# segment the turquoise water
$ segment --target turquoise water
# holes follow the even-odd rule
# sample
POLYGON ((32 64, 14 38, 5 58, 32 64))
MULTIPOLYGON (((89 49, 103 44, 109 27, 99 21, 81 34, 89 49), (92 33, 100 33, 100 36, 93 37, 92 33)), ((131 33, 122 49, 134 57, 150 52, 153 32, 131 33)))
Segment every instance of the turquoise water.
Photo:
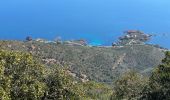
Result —
POLYGON ((110 45, 114 41, 121 35, 123 31, 131 29, 136 29, 141 30, 147 33, 156 34, 156 35, 150 43, 159 44, 164 47, 170 48, 170 5, 170 0, 0 0, 0 39, 14 39, 23 40, 27 36, 32 36, 34 39, 39 37, 48 39, 52 40, 59 36, 62 37, 63 40, 85 38, 91 44, 97 45, 99 44, 106 45, 110 45))

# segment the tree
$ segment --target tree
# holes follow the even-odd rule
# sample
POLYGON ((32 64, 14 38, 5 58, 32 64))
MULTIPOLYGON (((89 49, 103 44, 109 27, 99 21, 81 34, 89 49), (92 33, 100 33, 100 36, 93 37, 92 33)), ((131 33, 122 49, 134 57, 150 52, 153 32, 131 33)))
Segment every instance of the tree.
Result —
POLYGON ((25 99, 34 100, 40 100, 43 96, 46 88, 46 84, 43 82, 44 70, 44 66, 40 64, 33 58, 31 54, 19 52, 7 51, 1 50, 0 53, 0 95, 2 100, 11 100, 9 99, 16 100, 27 100, 25 99))
POLYGON ((75 85, 73 80, 68 74, 66 71, 66 70, 55 68, 54 68, 51 73, 50 73, 46 79, 46 84, 47 82, 48 89, 44 98, 48 100, 50 99, 51 100, 79 100, 81 96, 78 94, 80 93, 75 91, 77 90, 74 90, 73 86, 75 85))
POLYGON ((147 87, 147 78, 145 78, 141 75, 133 71, 132 71, 125 73, 121 78, 116 81, 113 94, 111 98, 111 100, 125 100, 123 99, 128 100, 136 100, 141 98, 142 97, 143 89, 144 91, 147 87))
POLYGON ((36 60, 31 54, 27 53, 20 52, 8 51, 0 50, 0 100, 50 100, 78 100, 81 96, 78 91, 74 90, 73 86, 75 85, 73 80, 72 79, 64 69, 52 68, 48 67, 48 68, 43 65, 36 60))
POLYGON ((170 52, 166 52, 165 57, 162 61, 162 64, 157 67, 152 74, 152 76, 150 78, 150 91, 147 96, 147 99, 152 100, 169 100, 170 96, 170 52))

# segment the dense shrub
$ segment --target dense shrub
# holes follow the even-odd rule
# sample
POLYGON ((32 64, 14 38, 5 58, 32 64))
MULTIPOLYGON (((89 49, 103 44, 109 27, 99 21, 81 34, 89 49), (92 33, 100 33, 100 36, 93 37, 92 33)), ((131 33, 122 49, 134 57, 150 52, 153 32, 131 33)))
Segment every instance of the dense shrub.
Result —
POLYGON ((80 83, 75 86, 74 87, 75 90, 80 91, 78 92, 82 94, 82 96, 81 100, 83 99, 84 100, 109 100, 112 93, 112 89, 111 86, 109 86, 105 84, 94 82, 89 81, 89 82, 84 83, 80 83))
POLYGON ((1 99, 5 98, 12 99, 29 99, 33 100, 41 99, 41 97, 43 97, 46 87, 46 85, 43 81, 44 71, 44 66, 35 61, 31 54, 18 52, 4 51, 1 50, 0 53, 0 89, 1 99))
POLYGON ((72 77, 67 74, 66 70, 55 68, 48 76, 46 79, 46 82, 48 89, 46 92, 46 95, 44 97, 45 100, 47 99, 48 100, 79 100, 79 99, 81 96, 79 91, 74 90, 73 86, 75 85, 73 80, 72 77))
POLYGON ((162 64, 161 64, 156 68, 155 69, 152 74, 148 81, 147 79, 146 79, 140 75, 136 73, 132 72, 124 74, 120 79, 116 81, 113 95, 112 95, 111 99, 116 100, 118 99, 119 100, 125 99, 130 100, 169 100, 170 96, 170 52, 166 52, 166 57, 162 60, 162 64))
POLYGON ((3 100, 36 100, 49 99, 47 98, 54 100, 68 100, 68 97, 70 100, 74 100, 78 99, 79 95, 76 95, 71 89, 72 84, 72 80, 67 77, 66 73, 65 73, 61 70, 56 69, 54 73, 53 73, 44 66, 36 61, 31 54, 27 53, 9 51, 5 51, 1 50, 0 53, 0 99, 3 100))
POLYGON ((166 52, 166 57, 162 60, 162 64, 157 67, 152 74, 152 76, 150 78, 150 92, 148 92, 147 99, 150 100, 169 100, 170 98, 170 52, 166 52))
MULTIPOLYGON (((122 74, 127 70, 129 69, 133 69, 144 74, 150 75, 151 72, 154 67, 159 65, 164 57, 164 52, 159 49, 154 47, 150 45, 131 45, 120 47, 114 47, 116 48, 108 47, 100 47, 78 46, 69 46, 64 44, 48 43, 38 42, 34 41, 30 42, 14 41, 0 41, 0 48, 10 50, 22 51, 26 52, 30 52, 35 56, 36 56, 41 59, 55 59, 58 63, 63 64, 67 63, 68 66, 71 71, 77 74, 79 74, 82 72, 87 75, 88 79, 93 81, 105 83, 112 84, 113 80, 115 81, 122 74)), ((47 63, 43 63, 46 64, 47 66, 47 63)))
POLYGON ((141 98, 144 90, 147 88, 147 84, 148 82, 147 78, 145 78, 141 75, 133 71, 131 71, 126 73, 121 77, 121 78, 116 81, 113 94, 111 98, 111 100, 136 100, 141 98))

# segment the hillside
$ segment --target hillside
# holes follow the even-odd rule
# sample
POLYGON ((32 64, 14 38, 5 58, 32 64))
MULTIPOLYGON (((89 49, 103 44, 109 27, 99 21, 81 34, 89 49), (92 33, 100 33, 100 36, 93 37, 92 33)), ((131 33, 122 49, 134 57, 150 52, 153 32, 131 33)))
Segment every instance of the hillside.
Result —
POLYGON ((118 78, 119 75, 127 71, 128 70, 135 70, 143 74, 147 74, 148 75, 150 73, 154 66, 156 66, 161 63, 161 59, 164 58, 164 51, 151 45, 126 45, 122 46, 106 47, 102 47, 82 46, 76 45, 60 44, 49 42, 49 43, 34 41, 29 41, 25 42, 21 41, 0 41, 0 48, 3 49, 18 51, 30 52, 31 53, 35 56, 39 58, 43 62, 48 65, 58 64, 63 65, 67 65, 70 72, 75 78, 82 78, 83 81, 93 80, 94 81, 107 83, 111 84, 114 80, 118 78))

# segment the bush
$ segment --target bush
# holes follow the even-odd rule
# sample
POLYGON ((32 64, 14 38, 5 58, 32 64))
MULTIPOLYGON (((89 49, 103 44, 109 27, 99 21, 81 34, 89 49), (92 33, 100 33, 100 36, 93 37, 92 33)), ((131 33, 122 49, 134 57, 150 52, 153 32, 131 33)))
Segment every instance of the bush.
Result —
POLYGON ((44 66, 35 61, 31 54, 18 52, 6 51, 2 51, 1 49, 0 54, 0 94, 2 95, 1 98, 2 100, 11 99, 26 99, 37 100, 42 98, 40 97, 43 97, 46 87, 46 85, 43 81, 44 70, 44 66), (5 98, 7 99, 2 99, 5 98))
POLYGON ((74 90, 73 86, 75 85, 73 79, 67 74, 66 70, 55 68, 48 76, 46 79, 46 81, 48 89, 46 92, 46 96, 44 98, 48 100, 80 100, 78 99, 82 96, 78 94, 80 93, 75 91, 74 90))
POLYGON ((143 91, 144 90, 147 88, 147 84, 148 82, 147 78, 145 78, 141 75, 133 71, 132 71, 125 73, 121 78, 116 81, 113 94, 111 98, 111 100, 121 100, 125 99, 126 100, 133 100, 140 99, 142 97, 143 91))
POLYGON ((147 96, 147 99, 152 100, 169 100, 170 96, 170 52, 166 52, 166 57, 162 60, 162 64, 157 67, 152 74, 152 76, 150 78, 150 91, 147 96))
POLYGON ((73 81, 64 70, 58 70, 57 68, 53 69, 48 68, 36 61, 31 54, 27 53, 8 51, 0 50, 0 100, 45 100, 49 99, 56 100, 75 100, 79 99, 80 95, 78 93, 80 92, 77 92, 73 91, 73 81))

